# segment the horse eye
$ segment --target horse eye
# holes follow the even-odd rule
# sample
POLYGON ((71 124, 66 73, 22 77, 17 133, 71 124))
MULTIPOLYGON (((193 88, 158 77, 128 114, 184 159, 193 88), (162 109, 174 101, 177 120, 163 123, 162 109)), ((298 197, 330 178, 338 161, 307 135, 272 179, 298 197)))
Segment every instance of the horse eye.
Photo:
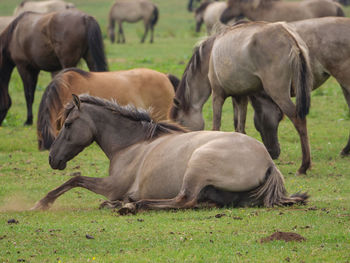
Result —
POLYGON ((68 129, 69 128, 70 128, 72 123, 68 122, 67 121, 64 125, 64 127, 68 129))

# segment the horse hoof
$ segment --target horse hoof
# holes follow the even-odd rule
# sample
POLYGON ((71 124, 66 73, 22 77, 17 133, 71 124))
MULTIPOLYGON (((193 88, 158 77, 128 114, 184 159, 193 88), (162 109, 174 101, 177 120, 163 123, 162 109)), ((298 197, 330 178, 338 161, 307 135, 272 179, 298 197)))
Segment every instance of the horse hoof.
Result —
POLYGON ((131 214, 135 215, 136 213, 136 208, 135 204, 131 203, 128 203, 123 206, 125 207, 120 208, 118 211, 119 214, 122 215, 126 215, 131 214))
POLYGON ((346 157, 350 155, 350 152, 347 152, 343 150, 340 154, 341 157, 346 157))
POLYGON ((24 124, 24 126, 30 126, 34 123, 31 121, 26 121, 24 124))
POLYGON ((122 207, 122 202, 118 201, 107 201, 109 200, 102 202, 99 207, 99 209, 109 208, 110 209, 122 207))
POLYGON ((49 208, 49 204, 41 202, 41 201, 38 202, 29 210, 33 211, 44 210, 48 210, 49 208))

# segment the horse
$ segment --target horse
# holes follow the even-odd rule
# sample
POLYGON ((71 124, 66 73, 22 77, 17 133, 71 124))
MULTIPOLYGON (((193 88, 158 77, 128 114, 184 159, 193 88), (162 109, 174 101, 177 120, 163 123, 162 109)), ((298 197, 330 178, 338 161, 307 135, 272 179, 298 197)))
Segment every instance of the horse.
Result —
POLYGON ((13 21, 14 17, 15 16, 4 16, 0 17, 0 35, 2 31, 13 21))
POLYGON ((319 17, 334 16, 345 16, 344 12, 340 4, 329 0, 311 0, 296 2, 290 2, 266 0, 254 0, 250 1, 242 0, 228 0, 227 4, 228 6, 223 12, 219 20, 224 24, 233 18, 239 16, 244 16, 253 21, 268 21, 270 22, 283 21, 287 22, 319 17))
POLYGON ((141 43, 144 43, 146 37, 149 29, 151 30, 150 43, 153 43, 154 27, 158 20, 159 12, 157 6, 149 0, 116 0, 109 12, 109 17, 108 34, 110 39, 113 44, 115 40, 115 22, 117 22, 119 27, 117 38, 117 43, 125 43, 125 37, 122 25, 124 21, 131 23, 137 22, 143 19, 145 29, 144 34, 141 40, 141 43))
POLYGON ((4 119, 11 104, 11 99, 8 92, 8 86, 13 69, 16 67, 22 80, 24 88, 27 107, 27 119, 24 125, 31 125, 33 121, 32 107, 37 80, 40 70, 51 72, 53 75, 63 68, 73 67, 77 65, 80 59, 84 58, 90 71, 107 71, 107 62, 105 57, 102 36, 100 28, 97 22, 93 17, 78 11, 63 11, 46 14, 27 12, 20 14, 0 35, 0 126, 4 119))
MULTIPOLYGON (((113 99, 121 105, 131 104, 139 108, 152 109, 152 118, 156 121, 167 119, 168 112, 170 109, 174 95, 174 89, 167 75, 150 69, 142 68, 122 71, 108 72, 88 72, 75 68, 70 68, 62 71, 55 77, 47 87, 42 97, 39 107, 37 125, 38 145, 40 150, 49 149, 53 141, 61 127, 57 121, 61 112, 64 109, 64 105, 71 100, 71 94, 82 94, 87 93, 91 95, 107 99, 113 99)), ((175 76, 170 75, 172 79, 175 76)))
POLYGON ((196 31, 196 32, 200 32, 201 26, 204 23, 206 26, 207 34, 210 35, 215 24, 221 24, 219 19, 222 13, 225 9, 227 6, 226 2, 208 2, 210 1, 202 3, 195 11, 196 31))
MULTIPOLYGON (((63 127, 51 148, 49 156, 50 166, 54 169, 65 169, 67 162, 88 146, 95 141, 110 160, 109 177, 99 178, 76 176, 49 193, 35 205, 32 209, 46 209, 62 194, 75 187, 82 187, 109 199, 104 203, 115 207, 123 201, 129 203, 138 209, 192 208, 204 201, 210 202, 215 205, 250 206, 264 206, 268 207, 290 205, 297 203, 304 204, 309 196, 305 193, 299 193, 287 197, 283 176, 275 165, 262 143, 244 134, 227 132, 211 131, 186 132, 181 126, 167 122, 154 122, 146 111, 127 106, 122 106, 104 99, 83 95, 79 97, 74 95, 74 102, 67 106, 62 117, 63 127)), ((118 213, 126 213, 122 210, 131 209, 127 203, 118 213)))
POLYGON ((46 13, 58 11, 62 11, 70 9, 74 9, 75 7, 73 3, 68 3, 61 0, 57 0, 37 1, 27 1, 25 0, 21 2, 19 6, 15 8, 14 12, 14 16, 17 16, 25 12, 30 11, 40 13, 46 13))
MULTIPOLYGON (((348 58, 350 57, 350 18, 328 17, 325 18, 317 18, 294 22, 290 24, 306 43, 309 49, 314 82, 313 90, 318 88, 332 75, 341 87, 350 112, 350 63, 348 58)), ((250 97, 251 102, 255 112, 254 117, 254 123, 256 128, 259 132, 264 143, 267 148, 274 149, 279 152, 280 149, 277 135, 279 122, 281 121, 283 114, 280 109, 269 97, 266 93, 261 93, 257 95, 250 97)), ((346 145, 342 150, 340 154, 345 156, 350 154, 350 134, 346 145)), ((246 109, 241 109, 241 111, 246 111, 246 109)), ((246 125, 241 123, 240 126, 246 125)))
MULTIPOLYGON (((237 103, 245 105, 249 102, 247 96, 264 90, 292 121, 300 137, 302 153, 302 164, 297 173, 305 173, 311 165, 310 149, 306 124, 306 118, 310 104, 310 91, 313 83, 307 46, 301 38, 286 23, 247 22, 239 23, 232 27, 228 27, 224 32, 210 37, 205 40, 197 47, 188 63, 176 92, 173 106, 169 114, 169 118, 192 130, 200 130, 204 128, 204 122, 202 114, 202 108, 212 92, 213 116, 213 130, 220 130, 222 105, 227 97, 231 96, 237 103), (296 93, 296 106, 291 99, 291 91, 296 93)), ((245 119, 246 112, 234 112, 240 117, 245 119)), ((273 159, 277 154, 268 149, 273 159)))

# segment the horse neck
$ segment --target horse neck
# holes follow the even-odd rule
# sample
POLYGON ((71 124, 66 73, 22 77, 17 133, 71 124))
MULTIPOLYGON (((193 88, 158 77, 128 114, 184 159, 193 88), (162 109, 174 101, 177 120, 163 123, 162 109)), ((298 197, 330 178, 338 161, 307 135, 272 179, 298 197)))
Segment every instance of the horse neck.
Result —
POLYGON ((263 20, 264 13, 268 11, 271 7, 266 8, 266 6, 260 4, 257 6, 252 5, 252 2, 242 2, 241 0, 240 5, 241 13, 247 18, 250 20, 254 21, 258 21, 263 20))
POLYGON ((109 159, 111 160, 115 154, 124 149, 138 142, 145 140, 147 132, 146 131, 146 127, 142 125, 141 121, 134 121, 105 110, 105 111, 98 113, 95 111, 91 114, 93 121, 95 124, 95 131, 94 138, 96 142, 101 148, 109 159))

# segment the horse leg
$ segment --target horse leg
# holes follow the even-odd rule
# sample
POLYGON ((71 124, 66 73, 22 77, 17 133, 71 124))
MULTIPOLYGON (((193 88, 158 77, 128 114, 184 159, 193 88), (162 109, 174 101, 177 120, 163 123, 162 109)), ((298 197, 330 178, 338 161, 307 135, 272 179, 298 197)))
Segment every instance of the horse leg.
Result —
POLYGON ((151 34, 150 43, 153 43, 154 39, 154 25, 151 24, 150 26, 151 34))
POLYGON ((122 24, 121 20, 119 23, 118 21, 118 28, 119 26, 118 32, 118 36, 117 43, 125 43, 125 37, 122 25, 122 24), (121 40, 119 39, 122 38, 121 40))
POLYGON ((246 118, 247 112, 248 98, 245 96, 241 97, 232 97, 232 102, 234 110, 234 123, 235 131, 238 132, 245 134, 246 134, 245 129, 246 118))
POLYGON ((82 176, 77 176, 72 178, 57 188, 49 192, 45 197, 35 204, 32 210, 45 210, 49 208, 59 196, 60 196, 71 189, 77 187, 81 187, 89 190, 95 193, 108 197, 110 192, 109 190, 111 185, 108 181, 109 177, 103 178, 98 178, 82 176))
MULTIPOLYGON (((310 147, 307 130, 307 123, 306 118, 301 119, 297 116, 297 112, 296 107, 293 103, 289 95, 289 93, 285 92, 278 92, 284 90, 275 85, 274 89, 264 89, 272 99, 280 108, 287 117, 291 120, 299 135, 301 143, 302 155, 302 163, 297 173, 300 174, 306 174, 306 172, 311 166, 311 152, 310 147)), ((269 86, 263 84, 264 88, 269 86)))
POLYGON ((221 122, 222 108, 225 100, 225 96, 222 95, 224 94, 219 94, 213 90, 212 97, 213 116, 213 123, 212 130, 220 130, 221 122))
MULTIPOLYGON (((341 85, 344 96, 348 105, 348 106, 350 112, 350 86, 341 85)), ((349 136, 347 144, 343 149, 341 152, 342 157, 343 156, 346 156, 350 154, 350 134, 349 132, 349 136)))
POLYGON ((19 65, 18 64, 17 68, 22 80, 24 88, 27 107, 27 119, 24 125, 32 125, 33 121, 32 105, 34 100, 34 96, 39 72, 39 70, 31 68, 33 67, 19 65))
POLYGON ((141 43, 144 43, 146 37, 149 29, 149 23, 145 21, 144 20, 144 25, 145 29, 144 34, 141 40, 141 43))

